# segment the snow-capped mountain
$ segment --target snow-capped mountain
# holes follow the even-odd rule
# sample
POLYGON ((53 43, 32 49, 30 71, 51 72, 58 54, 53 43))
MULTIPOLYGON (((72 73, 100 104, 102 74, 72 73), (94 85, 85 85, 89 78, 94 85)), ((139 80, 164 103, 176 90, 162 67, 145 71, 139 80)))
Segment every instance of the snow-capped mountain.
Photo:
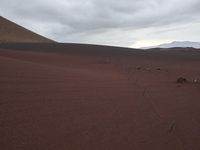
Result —
POLYGON ((162 44, 160 45, 148 47, 143 47, 144 49, 157 48, 166 48, 181 47, 187 47, 200 48, 200 42, 196 42, 186 41, 174 41, 174 42, 162 44))

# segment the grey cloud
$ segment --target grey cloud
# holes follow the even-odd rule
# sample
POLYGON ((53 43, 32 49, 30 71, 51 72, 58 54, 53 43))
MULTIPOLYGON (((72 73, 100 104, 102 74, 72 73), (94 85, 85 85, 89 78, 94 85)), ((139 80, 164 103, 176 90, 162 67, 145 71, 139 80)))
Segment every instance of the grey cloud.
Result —
MULTIPOLYGON (((198 0, 159 0, 118 0, 120 1, 112 0, 73 0, 56 0, 58 1, 40 0, 31 1, 25 0, 1 0, 0 13, 24 24, 31 28, 55 39, 62 41, 69 40, 71 36, 74 41, 88 41, 89 35, 94 40, 95 37, 99 40, 104 43, 96 34, 103 36, 113 31, 121 31, 120 34, 123 34, 123 30, 131 30, 129 31, 139 30, 144 28, 168 26, 172 24, 176 25, 191 22, 199 22, 200 11, 200 1, 198 0), (37 25, 46 28, 44 33, 37 25), (87 35, 87 39, 83 37, 87 35)), ((114 34, 113 39, 115 39, 114 36, 119 37, 114 34)))

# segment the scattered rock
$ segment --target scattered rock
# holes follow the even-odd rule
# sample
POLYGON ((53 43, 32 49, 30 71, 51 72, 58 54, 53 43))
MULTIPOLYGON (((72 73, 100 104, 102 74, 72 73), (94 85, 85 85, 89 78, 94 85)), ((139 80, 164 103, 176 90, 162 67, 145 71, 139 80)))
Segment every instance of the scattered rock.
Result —
POLYGON ((187 83, 188 82, 186 78, 180 77, 179 77, 176 82, 177 83, 182 83, 180 84, 187 83))
POLYGON ((161 70, 161 68, 156 68, 156 70, 161 70))
POLYGON ((172 133, 174 131, 175 127, 175 122, 172 122, 170 125, 169 129, 168 130, 169 133, 172 133))
POLYGON ((150 71, 152 69, 150 68, 144 68, 148 71, 150 71))
POLYGON ((200 83, 200 80, 196 79, 193 79, 192 82, 196 84, 199 83, 200 83))

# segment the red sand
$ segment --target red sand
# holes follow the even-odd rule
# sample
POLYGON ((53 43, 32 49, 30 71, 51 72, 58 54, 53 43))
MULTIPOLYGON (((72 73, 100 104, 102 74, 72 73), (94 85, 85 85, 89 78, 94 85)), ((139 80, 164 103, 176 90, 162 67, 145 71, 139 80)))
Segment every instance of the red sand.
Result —
POLYGON ((16 44, 0 49, 0 142, 0 150, 123 150, 200 150, 200 83, 193 83, 193 79, 200 79, 200 51, 185 51, 167 52, 153 51, 147 52, 117 48, 84 45, 62 44, 37 44, 35 45, 27 44, 15 45, 16 44), (187 78, 189 83, 177 85, 176 79, 181 76, 187 78))

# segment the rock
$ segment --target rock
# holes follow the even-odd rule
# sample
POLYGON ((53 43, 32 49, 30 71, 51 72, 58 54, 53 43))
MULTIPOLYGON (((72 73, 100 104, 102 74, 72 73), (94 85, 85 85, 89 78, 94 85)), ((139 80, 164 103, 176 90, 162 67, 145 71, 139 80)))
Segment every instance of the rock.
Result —
POLYGON ((180 84, 187 83, 188 82, 186 78, 180 77, 179 77, 176 82, 177 83, 182 83, 180 84))

